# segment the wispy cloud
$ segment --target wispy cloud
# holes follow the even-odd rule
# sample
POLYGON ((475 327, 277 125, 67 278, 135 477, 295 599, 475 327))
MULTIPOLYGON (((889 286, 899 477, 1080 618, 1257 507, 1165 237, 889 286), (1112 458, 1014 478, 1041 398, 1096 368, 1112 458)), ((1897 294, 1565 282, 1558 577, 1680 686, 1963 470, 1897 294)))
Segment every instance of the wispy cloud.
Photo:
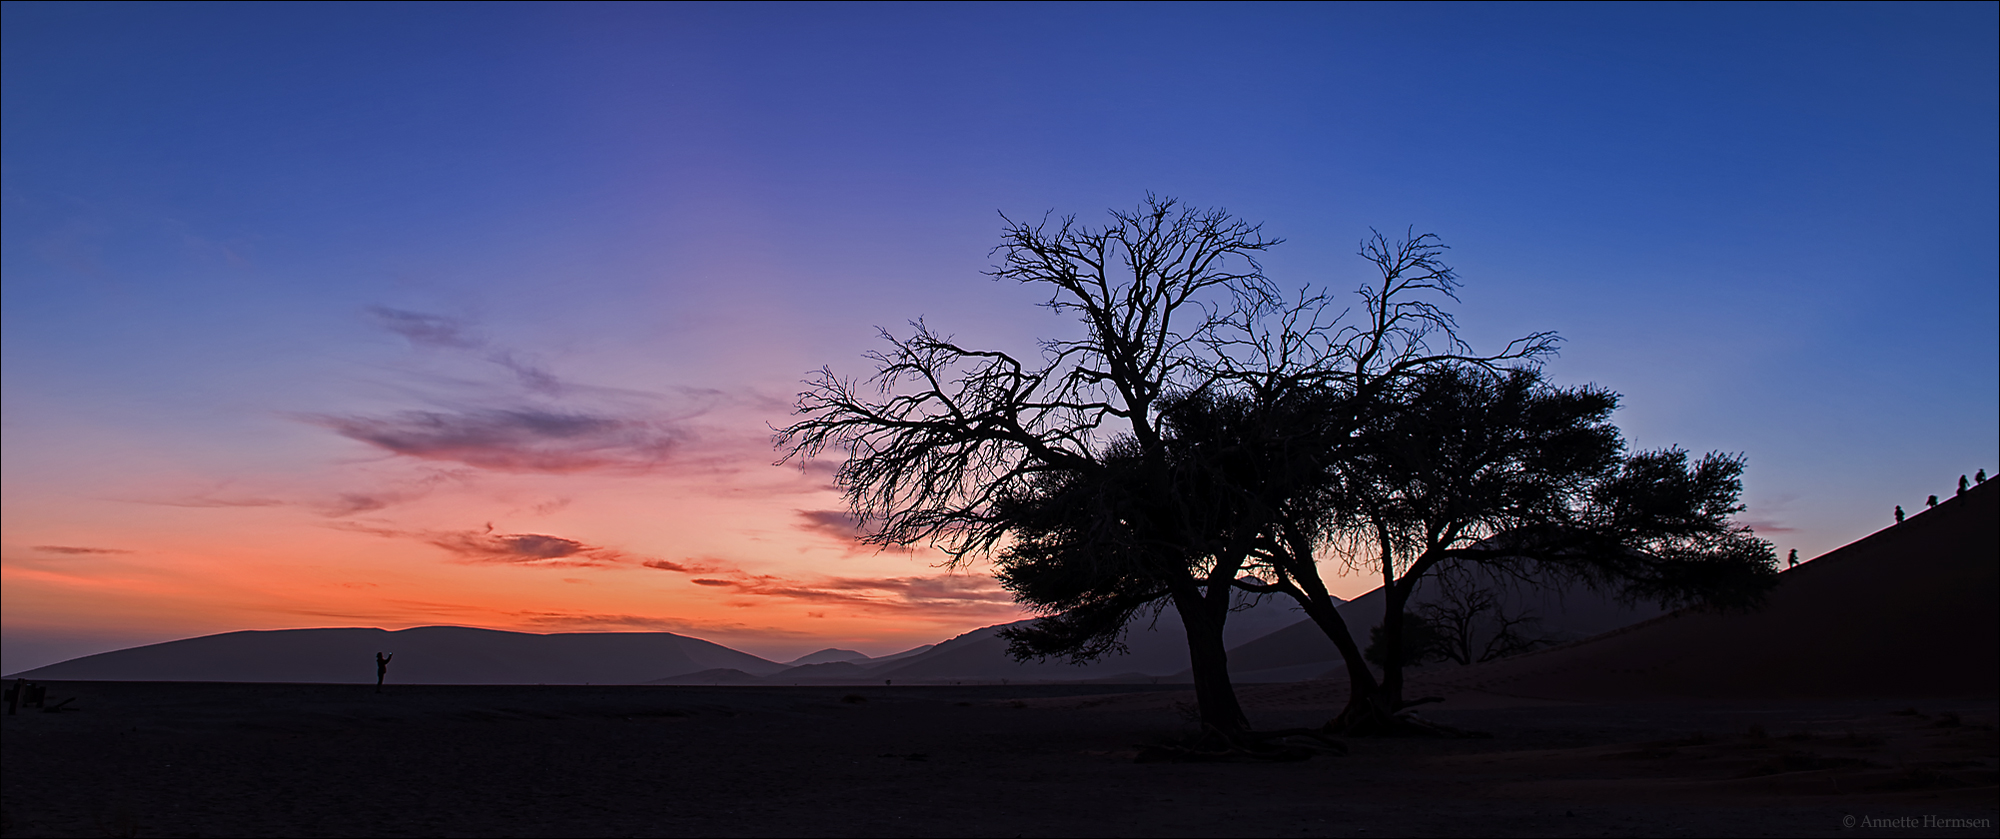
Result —
POLYGON ((1795 532, 1796 528, 1787 525, 1778 519, 1748 518, 1738 520, 1739 524, 1749 527, 1758 534, 1765 534, 1790 533, 1795 532))
POLYGON ((337 494, 333 502, 327 505, 327 515, 338 517, 379 510, 390 506, 398 500, 381 494, 350 492, 337 494))
POLYGON ((436 315, 413 312, 380 306, 370 306, 365 310, 382 328, 405 338, 414 347, 431 348, 476 349, 484 342, 468 334, 467 324, 459 319, 436 315))
POLYGON ((845 510, 795 510, 802 522, 797 526, 803 530, 844 540, 853 540, 859 538, 864 532, 863 524, 845 510))
POLYGON ((1798 500, 1798 496, 1793 494, 1779 494, 1761 497, 1751 502, 1752 511, 1757 515, 1737 519, 1738 523, 1748 527, 1760 534, 1780 534, 1796 532, 1796 528, 1785 524, 1785 515, 1794 502, 1798 500))
POLYGON ((513 352, 501 351, 487 355, 488 360, 506 369, 513 374, 516 382, 529 391, 549 396, 559 395, 564 389, 563 383, 551 372, 540 366, 521 360, 513 352))
POLYGON ((563 568, 628 564, 645 560, 614 549, 559 536, 529 533, 495 533, 491 524, 480 530, 406 530, 343 522, 331 526, 385 537, 420 541, 442 549, 464 562, 529 567, 563 568))
POLYGON ((690 584, 716 589, 727 589, 729 594, 744 599, 736 605, 748 605, 758 598, 842 604, 869 610, 900 612, 934 611, 968 607, 1013 609, 1013 598, 990 577, 978 574, 953 573, 924 576, 877 577, 821 577, 802 579, 746 572, 732 562, 711 557, 674 562, 656 559, 640 562, 642 567, 690 575, 690 584))
POLYGON ((958 574, 874 578, 832 577, 798 581, 774 575, 741 575, 692 578, 691 584, 730 589, 732 594, 746 599, 737 605, 750 605, 759 598, 842 605, 868 611, 934 614, 943 611, 1010 612, 1015 609, 1013 596, 984 575, 958 574))
MULTIPOLYGON (((738 410, 767 401, 765 395, 750 388, 735 391, 670 386, 651 392, 566 382, 527 353, 486 338, 469 320, 373 305, 365 310, 377 327, 406 339, 413 349, 446 352, 459 374, 445 375, 433 370, 405 369, 386 385, 414 402, 412 411, 297 414, 293 417, 397 456, 458 463, 486 470, 534 473, 614 472, 651 473, 672 458, 676 469, 691 472, 732 472, 742 470, 742 447, 768 443, 736 433, 739 423, 715 440, 697 433, 701 417, 725 407, 738 410), (476 359, 478 372, 467 375, 459 361, 476 359)), ((350 498, 335 507, 362 512, 385 499, 371 496, 350 498)))
POLYGON ((263 497, 246 497, 232 498, 203 495, 138 500, 138 503, 194 508, 258 507, 282 506, 287 502, 279 499, 263 497))
POLYGON ((488 532, 459 531, 435 534, 428 542, 469 561, 546 567, 604 566, 628 562, 632 558, 621 552, 562 537, 539 534, 500 534, 488 532))
POLYGON ((128 554, 134 553, 134 551, 123 549, 77 546, 41 545, 32 548, 37 551, 62 555, 105 555, 128 554))
POLYGON ((375 511, 420 499, 447 483, 467 483, 473 470, 461 469, 425 468, 417 476, 386 482, 366 490, 337 492, 310 505, 326 515, 335 518, 375 511))
POLYGON ((547 369, 524 358, 514 350, 492 347, 489 341, 477 335, 472 325, 461 319, 446 316, 408 311, 381 306, 370 306, 365 309, 378 326, 407 340, 413 348, 483 352, 484 359, 511 372, 519 384, 531 391, 547 395, 557 395, 564 388, 559 379, 547 369))
POLYGON ((898 553, 912 553, 915 549, 909 546, 889 545, 872 545, 861 540, 873 526, 872 521, 858 521, 849 512, 842 510, 801 510, 794 510, 800 519, 794 524, 797 529, 825 538, 836 543, 849 554, 875 552, 898 553))
POLYGON ((344 436, 396 454, 428 460, 457 462, 484 469, 517 472, 564 473, 606 469, 644 471, 661 466, 681 436, 661 423, 535 408, 458 410, 454 412, 408 411, 385 417, 315 416, 306 419, 344 436))
POLYGON ((715 562, 690 560, 686 562, 675 562, 664 560, 649 560, 640 564, 644 567, 673 572, 688 574, 704 574, 720 570, 723 566, 715 562))

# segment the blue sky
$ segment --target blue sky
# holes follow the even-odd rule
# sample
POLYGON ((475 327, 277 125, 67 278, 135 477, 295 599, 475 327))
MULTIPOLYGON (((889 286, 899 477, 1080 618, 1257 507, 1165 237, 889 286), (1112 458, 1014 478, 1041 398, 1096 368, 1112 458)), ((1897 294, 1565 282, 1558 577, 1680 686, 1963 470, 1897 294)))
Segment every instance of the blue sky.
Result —
POLYGON ((1067 328, 1025 291, 982 278, 1002 221, 1054 211, 1093 220, 1153 192, 1230 210, 1287 240, 1265 264, 1279 284, 1352 288, 1366 277, 1354 244, 1372 229, 1438 233, 1466 285, 1456 313, 1477 347, 1546 328, 1567 339, 1551 376, 1624 393, 1619 422, 1636 445, 1747 454, 1746 517, 1780 548, 1812 556, 1870 532, 1972 470, 1999 466, 2000 93, 1994 4, 1579 5, 1208 5, 5 4, 0 269, 4 271, 4 610, 9 671, 61 655, 224 629, 458 623, 514 628, 668 628, 779 656, 833 644, 882 653, 1006 618, 1011 606, 912 555, 856 553, 822 523, 837 501, 820 476, 772 468, 768 439, 803 374, 824 364, 859 374, 876 329, 920 317, 969 341, 1019 348, 1067 328), (556 536, 616 559, 536 569, 452 552, 474 533, 556 536), (489 450, 411 443, 413 416, 472 427, 489 450), (633 571, 644 559, 738 575, 734 587, 633 571), (599 423, 566 444, 543 439, 552 417, 599 423))

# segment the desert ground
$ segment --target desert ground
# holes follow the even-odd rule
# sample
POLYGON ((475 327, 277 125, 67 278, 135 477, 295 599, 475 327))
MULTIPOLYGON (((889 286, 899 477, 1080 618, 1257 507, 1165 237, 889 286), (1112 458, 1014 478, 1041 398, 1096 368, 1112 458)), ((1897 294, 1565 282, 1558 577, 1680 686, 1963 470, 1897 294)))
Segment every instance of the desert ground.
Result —
MULTIPOLYGON (((1491 734, 1491 739, 1348 739, 1350 754, 1297 762, 1187 763, 1135 761, 1142 747, 1190 735, 1184 690, 1097 685, 842 688, 388 686, 157 683, 53 682, 49 703, 73 697, 72 711, 5 716, 4 835, 89 836, 1267 835, 1271 836, 1492 835, 1995 835, 1998 703, 1990 700, 1801 700, 1566 703, 1459 690, 1424 714, 1431 720, 1491 734), (1842 829, 1846 819, 1914 819, 1914 827, 1842 829), (1925 817, 1974 820, 1975 827, 1925 827, 1925 817)), ((1242 688, 1247 708, 1260 728, 1313 725, 1328 716, 1344 684, 1319 682, 1242 688)))

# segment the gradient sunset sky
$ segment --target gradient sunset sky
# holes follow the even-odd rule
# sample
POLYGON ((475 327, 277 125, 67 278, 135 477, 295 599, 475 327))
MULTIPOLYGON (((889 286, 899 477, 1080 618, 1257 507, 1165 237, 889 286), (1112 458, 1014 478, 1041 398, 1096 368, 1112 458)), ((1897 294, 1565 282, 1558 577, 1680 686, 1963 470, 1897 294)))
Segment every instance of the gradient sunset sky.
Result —
POLYGON ((456 624, 531 631, 668 630, 783 659, 831 645, 884 654, 1020 615, 987 575, 934 568, 935 554, 857 549, 826 468, 775 467, 770 437, 808 370, 865 374, 876 331, 920 317, 967 343, 1031 352, 1035 339, 1074 331, 1034 291, 983 278, 1003 222, 1055 210, 1093 222, 1154 192, 1233 212, 1288 240, 1265 263, 1279 285, 1352 289, 1369 275, 1353 251, 1370 229, 1439 233, 1466 285, 1456 312, 1477 349, 1545 328, 1567 339, 1549 374, 1624 394, 1617 420, 1635 445, 1747 454, 1746 519, 1779 548, 1810 557, 1878 529, 1975 470, 2000 467, 2000 182, 1995 5, 509 5, 7 3, 3 9, 4 415, 0 557, 5 672, 124 646, 236 629, 456 624))

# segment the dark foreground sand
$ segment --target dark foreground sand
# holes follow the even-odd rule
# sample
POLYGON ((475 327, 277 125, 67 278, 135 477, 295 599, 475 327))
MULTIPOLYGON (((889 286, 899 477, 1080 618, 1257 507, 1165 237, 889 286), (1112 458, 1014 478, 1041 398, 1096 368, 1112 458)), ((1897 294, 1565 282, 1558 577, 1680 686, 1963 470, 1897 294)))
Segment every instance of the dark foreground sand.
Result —
MULTIPOLYGON (((52 698, 76 697, 77 713, 24 712, 4 720, 3 828, 6 836, 805 835, 1797 835, 1992 836, 1997 829, 1995 700, 1832 700, 1579 704, 1464 695, 1432 708, 1429 719, 1493 733, 1489 740, 1351 740, 1352 754, 1297 763, 1202 764, 1134 763, 1138 747, 1188 734, 1181 691, 1109 686, 844 688, 557 687, 367 686, 119 683, 53 683, 52 698), (1842 829, 1845 817, 1909 820, 1916 826, 1842 829), (1984 820, 1982 827, 1924 827, 1926 817, 1984 820)), ((1341 685, 1244 687, 1253 722, 1268 729, 1323 721, 1341 685)))

